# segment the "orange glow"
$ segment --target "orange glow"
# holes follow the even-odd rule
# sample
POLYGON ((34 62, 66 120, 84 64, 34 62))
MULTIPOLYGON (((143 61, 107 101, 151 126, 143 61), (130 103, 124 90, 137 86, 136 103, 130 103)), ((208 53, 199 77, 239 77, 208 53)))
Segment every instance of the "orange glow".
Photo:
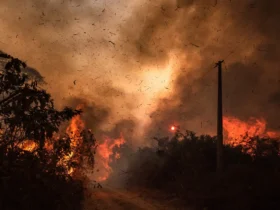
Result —
MULTIPOLYGON (((80 115, 77 115, 72 118, 70 123, 66 130, 66 132, 69 136, 71 139, 71 144, 70 142, 71 150, 71 151, 69 155, 64 157, 62 161, 64 164, 68 162, 71 158, 75 158, 75 152, 80 145, 82 144, 83 140, 81 135, 79 134, 84 130, 85 126, 84 122, 82 120, 80 115)), ((68 172, 70 174, 72 174, 74 172, 73 168, 70 168, 68 172)), ((80 104, 77 108, 77 109, 81 109, 82 108, 80 104)))
POLYGON ((70 123, 70 124, 67 129, 66 132, 72 140, 71 142, 71 146, 73 147, 77 147, 82 141, 82 136, 81 138, 80 134, 85 127, 84 123, 81 118, 80 115, 76 115, 78 116, 73 117, 70 123))
POLYGON ((117 139, 110 139, 109 137, 105 137, 105 139, 97 148, 96 164, 97 162, 98 166, 97 165, 98 170, 96 176, 96 181, 100 182, 103 181, 107 180, 109 176, 112 172, 112 167, 111 169, 110 164, 113 160, 114 159, 119 159, 120 157, 120 153, 115 153, 117 154, 113 155, 113 149, 116 147, 120 147, 123 143, 124 145, 125 141, 121 134, 121 137, 117 139))
MULTIPOLYGON (((66 166, 69 161, 72 160, 76 160, 79 158, 76 153, 77 149, 80 147, 83 142, 83 137, 79 134, 84 130, 85 126, 84 122, 82 120, 80 115, 77 115, 72 118, 66 130, 67 135, 71 138, 70 148, 71 146, 70 151, 71 151, 69 155, 63 157, 57 164, 66 166)), ((19 143, 17 146, 21 149, 25 151, 33 152, 34 151, 38 148, 38 143, 32 140, 23 140, 25 141, 19 143)), ((52 142, 60 138, 59 134, 55 134, 52 139, 46 139, 44 147, 49 152, 53 150, 53 146, 52 142)), ((70 175, 74 173, 74 169, 69 167, 68 171, 68 175, 69 173, 70 175)), ((80 109, 83 108, 79 105, 76 109, 80 109)))
POLYGON ((247 122, 239 120, 238 118, 232 117, 224 117, 223 120, 223 127, 226 132, 225 134, 227 138, 224 140, 226 140, 226 144, 238 145, 242 145, 246 144, 246 139, 248 139, 255 136, 275 138, 280 136, 280 132, 271 131, 267 129, 267 122, 263 119, 250 118, 247 122))
POLYGON ((176 127, 175 129, 175 126, 171 126, 170 130, 171 128, 171 131, 175 131, 176 127))
POLYGON ((17 146, 22 149, 22 150, 31 152, 35 150, 37 147, 38 149, 38 144, 31 140, 25 140, 17 146))
POLYGON ((115 155, 115 159, 120 159, 121 155, 120 157, 120 153, 116 153, 115 155))

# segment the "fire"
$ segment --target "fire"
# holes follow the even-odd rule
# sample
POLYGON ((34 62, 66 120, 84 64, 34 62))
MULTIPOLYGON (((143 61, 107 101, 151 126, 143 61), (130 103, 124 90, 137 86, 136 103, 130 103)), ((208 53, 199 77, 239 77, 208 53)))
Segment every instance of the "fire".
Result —
POLYGON ((175 131, 176 127, 175 129, 175 126, 171 126, 170 130, 171 128, 171 131, 175 131))
POLYGON ((111 169, 110 164, 113 160, 113 158, 118 159, 120 158, 120 153, 116 153, 114 156, 113 149, 116 147, 120 147, 123 143, 124 145, 125 141, 121 134, 121 137, 117 139, 110 139, 109 137, 105 137, 105 138, 104 142, 99 145, 97 149, 97 156, 96 156, 98 167, 97 165, 98 170, 97 172, 96 181, 100 182, 103 181, 107 180, 109 176, 112 172, 112 167, 111 169))
MULTIPOLYGON (((71 151, 69 155, 64 157, 62 161, 64 163, 68 161, 75 156, 75 150, 82 144, 83 140, 81 135, 80 135, 83 130, 84 130, 85 126, 85 125, 80 115, 77 115, 72 118, 70 123, 66 130, 66 132, 69 136, 71 139, 71 144, 70 142, 71 150, 71 151)), ((74 172, 73 168, 70 168, 68 172, 70 174, 72 174, 74 172)), ((80 107, 76 108, 79 109, 80 107)))
POLYGON ((267 129, 267 124, 265 120, 263 119, 251 118, 246 122, 242 121, 237 118, 233 117, 224 117, 223 120, 223 126, 226 133, 227 138, 226 139, 226 143, 229 144, 235 145, 244 144, 243 139, 244 141, 244 137, 248 138, 256 136, 262 137, 266 137, 275 138, 280 136, 279 132, 272 131, 267 129))
POLYGON ((85 127, 85 125, 83 121, 82 120, 80 115, 76 115, 78 116, 74 116, 71 121, 70 124, 66 130, 66 132, 72 140, 71 143, 71 147, 75 147, 79 146, 80 143, 81 145, 82 140, 82 136, 81 138, 80 134, 85 127))
MULTIPOLYGON (((71 120, 69 125, 66 130, 66 134, 70 137, 71 140, 70 145, 70 154, 67 155, 62 158, 57 164, 66 166, 67 164, 70 160, 74 160, 75 161, 78 157, 74 156, 78 154, 75 154, 75 153, 79 147, 80 147, 83 142, 83 136, 81 136, 81 132, 85 129, 85 124, 82 119, 80 115, 75 115, 71 120)), ((16 145, 22 150, 30 152, 34 152, 40 146, 33 140, 25 140, 16 145)), ((52 139, 46 139, 44 147, 47 151, 51 152, 53 149, 53 141, 55 141, 61 138, 59 134, 55 134, 52 139)), ((70 174, 71 175, 74 171, 73 167, 68 169, 68 174, 70 174)), ((76 108, 79 109, 83 107, 79 106, 76 108)))
POLYGON ((34 141, 30 140, 25 140, 19 144, 18 147, 25 151, 27 151, 31 152, 35 150, 37 147, 38 149, 38 143, 37 145, 34 141))
POLYGON ((116 153, 115 155, 115 159, 120 159, 121 155, 120 157, 120 153, 116 153))

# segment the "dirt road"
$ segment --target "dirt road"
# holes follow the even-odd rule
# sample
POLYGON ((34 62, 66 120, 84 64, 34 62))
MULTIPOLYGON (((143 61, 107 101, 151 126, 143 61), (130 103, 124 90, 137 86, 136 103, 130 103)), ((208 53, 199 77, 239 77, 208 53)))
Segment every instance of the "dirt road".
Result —
POLYGON ((157 201, 153 201, 145 199, 139 194, 132 193, 122 189, 114 189, 106 186, 101 189, 91 189, 92 191, 86 199, 85 204, 85 210, 174 210, 179 208, 168 207, 164 204, 157 201))

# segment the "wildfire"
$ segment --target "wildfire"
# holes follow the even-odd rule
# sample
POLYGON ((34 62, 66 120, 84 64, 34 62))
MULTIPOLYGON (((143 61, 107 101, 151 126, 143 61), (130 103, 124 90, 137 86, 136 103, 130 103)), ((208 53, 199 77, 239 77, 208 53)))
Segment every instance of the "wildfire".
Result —
POLYGON ((125 141, 121 134, 121 137, 117 139, 110 139, 109 137, 105 137, 104 142, 98 146, 97 151, 97 155, 96 157, 98 165, 98 173, 96 179, 96 181, 100 182, 103 181, 107 180, 109 176, 112 172, 112 167, 111 169, 110 164, 113 160, 113 158, 118 159, 120 158, 120 153, 113 154, 113 149, 116 147, 120 147, 123 143, 124 145, 125 141))
MULTIPOLYGON (((121 154, 113 151, 114 147, 119 147, 126 142, 125 141, 121 134, 120 138, 114 139, 108 138, 110 137, 105 137, 103 142, 98 145, 96 157, 97 169, 97 174, 95 174, 95 180, 99 182, 107 180, 109 176, 112 172, 112 168, 110 167, 110 163, 114 160, 121 158, 121 154)), ((75 161, 78 157, 76 153, 77 149, 80 147, 83 142, 83 136, 81 136, 81 132, 85 129, 85 124, 82 119, 80 115, 77 115, 72 118, 66 130, 66 134, 68 135, 71 140, 70 147, 71 152, 60 160, 58 164, 67 166, 70 160, 75 161)), ((29 151, 34 151, 38 146, 34 141, 30 140, 25 140, 18 146, 24 150, 29 151)), ((49 151, 53 150, 52 149, 52 145, 51 141, 46 140, 45 148, 49 151)), ((71 166, 68 170, 68 174, 72 175, 76 172, 74 170, 71 166)), ((53 139, 59 139, 61 138, 58 133, 53 139)), ((78 109, 82 107, 77 107, 78 109)))
POLYGON ((223 126, 227 136, 226 143, 234 145, 244 144, 245 143, 241 140, 244 140, 244 136, 246 138, 255 137, 253 136, 266 137, 275 138, 280 136, 280 132, 271 131, 267 129, 267 124, 265 120, 263 119, 251 118, 246 122, 240 120, 234 117, 224 117, 223 120, 223 126))

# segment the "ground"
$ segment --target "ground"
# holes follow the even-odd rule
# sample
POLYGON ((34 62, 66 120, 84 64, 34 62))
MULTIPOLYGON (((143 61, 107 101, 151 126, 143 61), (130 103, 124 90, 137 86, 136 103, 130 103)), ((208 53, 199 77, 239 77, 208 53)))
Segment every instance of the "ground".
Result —
POLYGON ((172 206, 167 200, 161 201, 154 199, 148 198, 139 192, 137 193, 123 189, 119 188, 113 188, 109 186, 103 186, 103 188, 91 188, 88 194, 85 202, 85 206, 84 210, 174 210, 176 209, 187 210, 187 208, 180 208, 172 206))

